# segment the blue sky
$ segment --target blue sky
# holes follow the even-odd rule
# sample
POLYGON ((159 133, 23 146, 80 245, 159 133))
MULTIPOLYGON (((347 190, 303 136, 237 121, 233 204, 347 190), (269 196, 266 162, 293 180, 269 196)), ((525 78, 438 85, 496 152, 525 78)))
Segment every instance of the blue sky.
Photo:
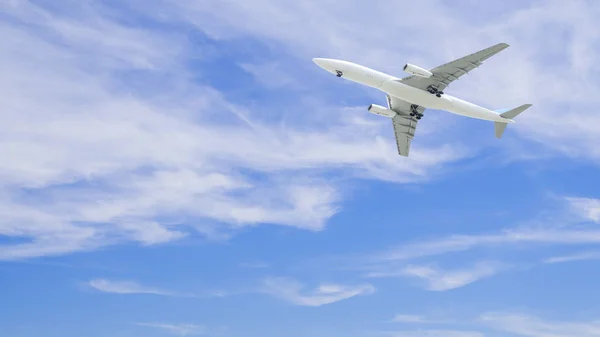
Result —
POLYGON ((600 4, 592 1, 506 1, 496 4, 473 1, 386 1, 366 2, 258 0, 254 1, 156 0, 135 1, 85 0, 41 1, 7 0, 0 4, 0 211, 0 336, 112 336, 377 337, 535 337, 600 336, 600 273, 596 272, 600 258, 600 150, 599 75, 600 37, 597 20, 600 4), (533 103, 498 142, 491 124, 429 109, 421 121, 408 159, 397 155, 390 120, 367 113, 368 104, 386 105, 383 93, 335 78, 312 63, 312 57, 343 58, 399 76, 406 62, 430 68, 502 41, 512 46, 444 91, 495 110, 533 103))

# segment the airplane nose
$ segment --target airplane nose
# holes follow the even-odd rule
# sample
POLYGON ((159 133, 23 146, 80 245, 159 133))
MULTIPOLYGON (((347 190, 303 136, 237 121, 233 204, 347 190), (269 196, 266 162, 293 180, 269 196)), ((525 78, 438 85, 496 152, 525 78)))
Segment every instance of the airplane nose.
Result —
POLYGON ((313 58, 313 62, 319 66, 320 67, 331 73, 338 74, 342 71, 343 66, 343 62, 342 62, 338 60, 325 58, 313 58))
POLYGON ((319 66, 319 67, 324 68, 325 68, 328 62, 327 62, 328 60, 324 58, 313 58, 313 62, 319 66))

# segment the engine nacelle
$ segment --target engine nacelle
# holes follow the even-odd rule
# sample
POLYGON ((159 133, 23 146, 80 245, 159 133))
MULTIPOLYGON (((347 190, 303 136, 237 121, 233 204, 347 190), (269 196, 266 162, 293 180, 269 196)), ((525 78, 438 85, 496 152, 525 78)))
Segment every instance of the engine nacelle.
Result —
POLYGON ((407 63, 403 68, 403 72, 404 71, 413 75, 426 78, 433 76, 431 72, 427 70, 411 64, 407 63))
POLYGON ((392 118, 396 116, 396 112, 382 106, 374 104, 372 104, 367 108, 370 113, 390 118, 392 118))

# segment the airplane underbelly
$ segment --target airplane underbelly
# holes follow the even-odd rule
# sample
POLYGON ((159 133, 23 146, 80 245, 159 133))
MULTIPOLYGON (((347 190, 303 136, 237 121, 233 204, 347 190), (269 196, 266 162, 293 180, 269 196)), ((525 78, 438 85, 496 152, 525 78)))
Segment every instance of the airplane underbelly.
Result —
POLYGON ((393 96, 413 104, 427 108, 444 110, 448 110, 452 109, 453 105, 452 99, 443 95, 439 97, 424 90, 409 86, 403 83, 393 80, 389 81, 385 81, 380 89, 385 92, 393 96))
POLYGON ((391 76, 374 70, 366 67, 354 64, 345 68, 342 73, 342 77, 348 80, 365 85, 375 88, 379 89, 387 79, 388 80, 391 76))
POLYGON ((496 114, 476 105, 445 94, 439 97, 424 90, 409 86, 397 81, 392 80, 390 81, 385 81, 380 89, 385 92, 404 101, 427 108, 439 110, 443 110, 457 114, 474 118, 495 121, 503 121, 503 119, 496 114))
POLYGON ((385 80, 373 73, 360 72, 356 71, 348 71, 344 73, 343 77, 352 81, 365 85, 375 88, 380 88, 385 80))
POLYGON ((455 98, 454 101, 453 107, 450 111, 457 114, 474 118, 493 121, 503 121, 503 118, 497 114, 486 109, 471 103, 455 98))

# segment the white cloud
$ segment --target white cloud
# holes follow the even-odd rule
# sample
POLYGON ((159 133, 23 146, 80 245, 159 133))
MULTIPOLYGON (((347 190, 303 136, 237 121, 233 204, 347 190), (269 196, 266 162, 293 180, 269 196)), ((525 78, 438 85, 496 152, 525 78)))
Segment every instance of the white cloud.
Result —
POLYGON ((377 258, 385 261, 417 259, 416 258, 439 255, 455 252, 464 251, 481 247, 512 245, 523 243, 537 244, 564 245, 600 244, 600 230, 588 229, 567 229, 544 228, 540 229, 516 229, 506 230, 498 234, 466 235, 453 235, 448 237, 435 240, 426 241, 404 245, 391 251, 378 256, 377 258))
POLYGON ((144 285, 132 280, 113 280, 98 278, 89 281, 85 283, 85 286, 101 292, 124 295, 139 294, 144 294, 174 297, 196 298, 200 299, 205 298, 223 297, 246 292, 248 291, 231 291, 219 289, 207 289, 199 291, 191 292, 178 291, 174 290, 154 287, 144 285))
POLYGON ((268 263, 260 261, 253 261, 249 262, 245 262, 240 264, 241 267, 251 269, 260 269, 269 268, 270 266, 268 263))
POLYGON ((486 336, 483 333, 476 331, 446 330, 430 330, 425 329, 421 330, 405 331, 400 331, 386 332, 382 334, 392 337, 482 337, 486 336))
POLYGON ((593 221, 600 224, 600 199, 586 198, 577 198, 573 197, 567 199, 571 204, 574 210, 582 215, 585 219, 593 221))
POLYGON ((489 277, 506 270, 508 268, 506 265, 495 262, 480 262, 470 268, 451 270, 442 270, 438 268, 430 266, 408 265, 400 271, 402 275, 413 277, 420 279, 425 283, 425 289, 433 291, 445 291, 462 287, 482 279, 489 277))
POLYGON ((215 290, 191 293, 170 290, 147 286, 131 280, 119 281, 120 280, 97 279, 91 280, 86 283, 87 286, 101 292, 121 295, 142 294, 176 297, 198 298, 219 297, 246 294, 264 294, 276 297, 291 303, 295 305, 304 306, 316 307, 341 301, 357 296, 372 294, 376 290, 372 285, 368 284, 356 285, 344 285, 328 283, 324 283, 319 285, 313 289, 307 289, 305 285, 298 281, 290 278, 279 277, 277 278, 269 278, 263 279, 258 287, 242 287, 236 290, 215 290))
POLYGON ((103 279, 95 279, 88 282, 87 285, 99 291, 107 293, 122 294, 148 294, 166 296, 180 296, 179 294, 167 290, 149 287, 141 285, 139 283, 132 281, 114 281, 103 279))
POLYGON ((289 75, 281 64, 274 62, 261 64, 249 64, 245 63, 240 65, 244 70, 254 76, 258 82, 269 88, 276 88, 293 86, 297 83, 292 76, 289 75))
MULTIPOLYGON (((596 337, 600 336, 600 320, 582 321, 555 321, 545 320, 531 315, 520 313, 513 313, 491 312, 478 315, 477 320, 460 320, 459 324, 466 323, 474 327, 479 327, 476 330, 486 331, 486 333, 475 331, 445 330, 435 330, 429 329, 393 332, 395 331, 382 333, 386 335, 402 337, 423 336, 454 336, 458 337, 467 336, 488 336, 487 332, 490 328, 501 333, 507 333, 511 335, 527 337, 570 337, 574 336, 583 337, 596 337)), ((413 316, 409 315, 404 319, 401 318, 400 322, 413 322, 417 323, 426 322, 424 318, 420 316, 413 316)))
MULTIPOLYGON (((464 20, 465 11, 457 10, 455 5, 441 1, 420 1, 408 7, 405 2, 383 1, 379 7, 356 1, 340 10, 337 1, 306 1, 298 3, 275 0, 262 0, 248 4, 233 1, 208 4, 206 0, 182 2, 163 0, 161 9, 171 14, 172 19, 184 18, 209 35, 221 39, 251 37, 264 41, 271 47, 278 43, 284 51, 305 60, 318 56, 348 59, 396 74, 402 74, 401 67, 406 61, 432 67, 501 41, 510 43, 512 47, 484 65, 465 80, 454 83, 448 90, 466 98, 493 108, 513 107, 526 102, 533 103, 535 107, 519 118, 519 123, 511 128, 526 139, 530 139, 564 155, 600 160, 600 151, 596 145, 600 142, 600 116, 595 112, 600 98, 591 94, 600 88, 596 74, 600 68, 593 60, 600 57, 600 50, 594 47, 600 40, 597 17, 600 7, 597 3, 586 1, 545 1, 525 5, 511 4, 514 9, 509 12, 490 11, 479 20, 464 20), (373 18, 386 24, 364 26, 353 24, 365 20, 373 18), (437 25, 423 26, 421 19, 425 12, 437 25), (391 31, 403 37, 400 43, 389 36, 391 31), (403 20, 397 20, 397 13, 405 13, 403 20)), ((505 149, 500 155, 522 158, 525 146, 515 146, 509 138, 500 143, 490 137, 481 140, 485 145, 505 149)), ((470 10, 478 5, 469 4, 470 10)))
POLYGON ((545 321, 538 318, 523 314, 488 313, 481 316, 481 321, 485 324, 498 330, 522 336, 531 337, 570 337, 574 336, 583 337, 595 337, 600 336, 600 321, 582 322, 569 322, 561 321, 555 322, 545 321))
POLYGON ((583 251, 585 252, 580 252, 572 254, 567 255, 557 256, 551 257, 544 260, 544 263, 549 263, 551 264, 556 263, 560 263, 576 261, 589 260, 596 260, 600 259, 600 251, 583 251))
MULTIPOLYGON (((141 29, 121 24, 100 10, 91 10, 83 5, 60 9, 63 14, 23 1, 4 6, 8 16, 27 25, 6 25, 1 28, 0 87, 6 95, 0 115, 0 156, 11 159, 0 163, 1 203, 0 235, 25 239, 26 243, 0 246, 0 260, 73 252, 125 241, 155 244, 177 240, 196 231, 214 238, 227 237, 234 228, 269 223, 311 230, 322 230, 343 199, 341 182, 323 179, 322 170, 343 169, 355 176, 402 182, 422 181, 438 173, 441 166, 473 153, 432 138, 415 146, 411 159, 398 158, 388 125, 365 123, 353 117, 342 121, 330 120, 314 131, 271 123, 211 87, 190 82, 185 62, 190 45, 175 31, 141 29), (244 174, 249 171, 271 177, 259 182, 244 174), (134 69, 141 77, 131 75, 134 69)), ((436 1, 420 3, 412 10, 442 17, 445 30, 411 29, 411 19, 388 21, 399 30, 415 37, 392 49, 377 25, 366 31, 343 24, 354 15, 379 10, 359 3, 346 14, 323 20, 305 20, 317 3, 293 4, 263 0, 263 4, 290 22, 310 22, 293 29, 281 29, 251 5, 221 3, 202 7, 202 2, 176 3, 156 1, 157 6, 143 6, 160 10, 172 20, 190 20, 214 36, 246 34, 273 39, 303 57, 336 49, 340 55, 354 55, 374 66, 380 64, 397 71, 402 64, 387 64, 388 59, 409 58, 430 62, 440 62, 489 44, 485 41, 515 37, 514 52, 505 56, 521 74, 536 74, 527 78, 552 77, 522 55, 539 55, 525 42, 547 32, 538 30, 534 23, 558 20, 549 14, 566 9, 561 2, 522 10, 500 24, 490 21, 481 35, 472 35, 458 43, 446 44, 449 32, 474 31, 465 23, 448 14, 436 1), (248 20, 226 20, 242 10, 248 20), (515 27, 526 27, 523 37, 511 35, 515 27), (417 42, 427 36, 428 44, 420 47, 417 42)), ((577 88, 578 77, 543 78, 543 82, 561 86, 537 92, 522 86, 532 84, 522 80, 514 86, 514 78, 503 68, 489 65, 485 76, 473 75, 469 81, 476 95, 492 101, 497 95, 497 88, 486 89, 494 95, 477 91, 484 76, 496 80, 517 102, 532 94, 556 98, 555 91, 563 87, 577 88)), ((600 133, 581 129, 593 124, 585 114, 573 119, 532 117, 528 125, 541 126, 531 136, 545 141, 557 122, 582 123, 573 133, 551 132, 559 137, 594 137, 600 133)), ((419 246, 421 250, 455 249, 493 242, 535 241, 536 232, 523 239, 509 233, 500 236, 454 237, 429 247, 419 246)), ((569 17, 583 20, 562 20, 560 24, 573 25, 575 30, 583 33, 593 12, 578 4, 569 7, 569 17)), ((584 39, 596 39, 587 31, 573 46, 585 46, 584 39)), ((577 59, 577 70, 595 66, 584 59, 577 59)), ((324 15, 333 3, 324 2, 317 15, 324 15)), ((389 15, 395 3, 384 12, 375 14, 389 15)), ((588 217, 598 218, 592 207, 588 217)), ((551 141, 550 146, 569 142, 551 141)))
MULTIPOLYGON (((192 45, 175 30, 143 29, 121 23, 101 5, 90 8, 85 3, 44 7, 28 1, 20 1, 2 5, 11 21, 0 29, 0 89, 4 93, 0 119, 0 157, 5 158, 0 164, 0 234, 18 239, 20 243, 0 245, 0 259, 15 259, 90 250, 106 245, 132 241, 148 245, 169 242, 197 233, 213 238, 227 237, 241 227, 268 223, 315 231, 325 229, 326 221, 339 210, 345 183, 322 174, 332 170, 343 171, 345 176, 379 179, 403 183, 426 180, 438 173, 441 166, 468 155, 462 148, 447 144, 424 146, 416 144, 410 160, 397 156, 389 125, 364 123, 354 118, 331 120, 316 127, 289 125, 282 126, 263 117, 260 110, 252 111, 211 87, 192 81, 191 69, 186 66, 192 45), (268 175, 267 179, 253 179, 257 175, 268 175)), ((144 3, 143 8, 159 8, 144 3)))
MULTIPOLYGON (((574 336, 583 337, 596 337, 600 336, 600 321, 596 320, 586 321, 554 321, 544 320, 537 317, 526 314, 518 313, 507 313, 493 312, 479 315, 478 319, 468 323, 480 327, 476 330, 487 330, 490 328, 502 333, 526 337, 570 337, 574 336)), ((454 336, 458 337, 485 336, 489 334, 477 331, 441 330, 428 330, 425 329, 421 330, 390 332, 383 333, 392 336, 403 337, 422 336, 441 337, 454 336)))
POLYGON ((459 322, 457 320, 434 318, 426 317, 421 315, 403 314, 396 314, 391 321, 393 323, 402 323, 409 324, 422 325, 426 324, 428 325, 451 324, 455 324, 459 322))
POLYGON ((192 324, 176 324, 154 323, 137 323, 137 325, 142 326, 160 329, 168 332, 172 334, 181 336, 196 335, 202 335, 207 334, 207 329, 203 326, 192 324))
POLYGON ((394 322, 409 323, 424 323, 429 321, 422 316, 416 315, 397 314, 393 319, 392 321, 394 322))
POLYGON ((356 285, 322 284, 311 290, 305 290, 305 286, 299 282, 295 280, 287 278, 269 278, 264 280, 260 291, 282 299, 296 305, 305 306, 311 306, 316 307, 337 302, 357 296, 372 294, 376 289, 370 284, 356 285))
MULTIPOLYGON (((377 278, 404 277, 408 276, 422 280, 426 289, 434 291, 443 291, 462 287, 477 281, 511 270, 526 268, 531 264, 537 263, 537 258, 528 262, 522 258, 517 261, 478 262, 468 266, 449 269, 441 269, 430 263, 407 264, 408 261, 432 259, 437 256, 475 250, 491 253, 500 249, 515 248, 526 250, 544 248, 548 249, 558 246, 600 245, 600 231, 594 223, 581 223, 577 218, 594 221, 589 215, 589 207, 572 207, 566 214, 561 207, 548 218, 536 219, 521 226, 503 230, 498 233, 493 233, 466 235, 451 235, 446 237, 403 244, 384 252, 370 255, 358 260, 350 259, 351 269, 364 271, 366 277, 377 278)), ((600 254, 595 251, 586 251, 570 255, 548 257, 542 263, 555 263, 600 258, 600 254)), ((566 199, 568 205, 572 206, 572 199, 566 199)))

